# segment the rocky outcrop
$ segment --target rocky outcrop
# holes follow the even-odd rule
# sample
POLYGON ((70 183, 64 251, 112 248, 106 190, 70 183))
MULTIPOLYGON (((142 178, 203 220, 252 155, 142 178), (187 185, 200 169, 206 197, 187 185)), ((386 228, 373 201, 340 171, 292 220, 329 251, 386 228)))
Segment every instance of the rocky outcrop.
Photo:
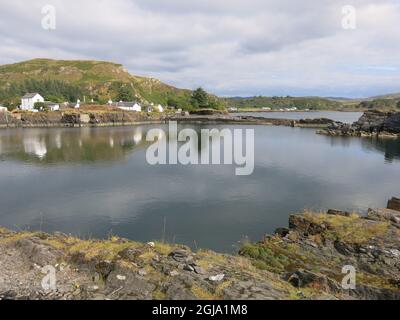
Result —
POLYGON ((204 250, 195 252, 184 246, 150 242, 146 244, 134 242, 114 236, 108 240, 83 240, 59 233, 49 234, 38 232, 15 232, 0 228, 0 299, 155 299, 159 300, 190 299, 263 299, 383 299, 400 300, 400 211, 389 209, 370 209, 367 216, 361 216, 351 212, 332 209, 325 214, 308 212, 291 215, 289 219, 289 228, 279 228, 274 235, 267 235, 260 243, 244 243, 237 256, 216 253, 204 250), (56 288, 43 288, 42 281, 52 267, 56 278, 56 288), (345 277, 349 269, 355 272, 354 287, 346 287, 345 277))
POLYGON ((316 128, 326 128, 335 122, 332 120, 324 118, 312 119, 306 119, 296 120, 290 119, 270 118, 250 116, 235 116, 227 114, 199 115, 192 114, 189 116, 178 116, 176 115, 170 116, 166 119, 180 122, 191 123, 226 124, 240 124, 261 125, 284 126, 293 127, 316 128))
POLYGON ((158 300, 227 299, 288 299, 293 286, 270 272, 256 269, 246 258, 220 254, 204 250, 195 253, 185 246, 169 245, 162 243, 138 243, 115 237, 108 240, 82 240, 62 234, 53 234, 22 232, 14 232, 0 228, 0 299, 112 299, 154 299, 158 300), (53 267, 57 286, 49 290, 42 286, 42 280, 53 267))
POLYGON ((400 211, 388 209, 370 209, 367 216, 361 216, 354 213, 338 210, 329 210, 327 214, 307 212, 290 216, 289 223, 289 229, 278 229, 274 236, 266 236, 262 242, 255 244, 247 244, 239 251, 242 255, 252 258, 258 267, 277 273, 295 287, 299 288, 299 298, 315 298, 322 291, 339 299, 387 299, 400 300, 400 211), (356 280, 354 289, 343 288, 342 283, 344 276, 344 268, 352 267, 356 273, 356 280))
POLYGON ((191 114, 196 115, 204 116, 219 115, 228 115, 228 112, 224 110, 206 109, 198 109, 200 110, 195 110, 191 111, 191 114))
POLYGON ((361 136, 394 137, 400 137, 400 112, 366 111, 360 119, 352 124, 337 123, 332 123, 327 129, 319 131, 318 133, 334 136, 361 136))
POLYGON ((387 208, 390 209, 400 211, 400 199, 398 198, 393 197, 393 198, 388 201, 388 205, 387 208))

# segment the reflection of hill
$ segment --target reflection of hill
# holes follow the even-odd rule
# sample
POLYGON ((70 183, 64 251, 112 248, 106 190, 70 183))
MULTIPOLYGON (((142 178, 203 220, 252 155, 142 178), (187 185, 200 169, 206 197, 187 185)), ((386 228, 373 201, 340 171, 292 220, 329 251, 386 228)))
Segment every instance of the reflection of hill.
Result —
POLYGON ((63 129, 40 129, 18 130, 12 132, 11 134, 0 137, 1 152, 4 156, 25 161, 41 163, 87 162, 98 161, 110 161, 122 159, 128 153, 145 144, 145 133, 143 128, 140 127, 129 130, 110 130, 83 128, 79 130, 63 129))
POLYGON ((400 140, 396 139, 362 139, 362 144, 363 148, 370 150, 370 149, 377 150, 381 152, 385 155, 385 159, 390 162, 394 160, 400 160, 400 140))
POLYGON ((366 150, 378 151, 384 154, 386 161, 400 160, 400 139, 382 139, 370 138, 348 137, 343 137, 327 136, 323 138, 332 146, 350 147, 354 143, 361 143, 362 148, 366 150))

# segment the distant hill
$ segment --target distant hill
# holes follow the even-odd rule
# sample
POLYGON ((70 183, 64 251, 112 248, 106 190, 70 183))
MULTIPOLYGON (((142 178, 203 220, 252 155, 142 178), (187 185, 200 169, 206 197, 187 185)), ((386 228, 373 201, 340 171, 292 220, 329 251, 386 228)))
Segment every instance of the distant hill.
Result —
POLYGON ((183 106, 189 103, 192 91, 188 90, 175 88, 156 79, 132 75, 121 65, 109 62, 97 61, 76 61, 41 59, 36 59, 18 63, 0 66, 0 101, 12 101, 17 103, 21 95, 30 91, 39 91, 43 95, 50 96, 50 98, 62 100, 80 98, 82 101, 85 96, 87 102, 93 99, 97 102, 104 103, 110 99, 133 100, 144 102, 160 103, 165 105, 169 102, 178 106, 183 106))
POLYGON ((400 93, 391 93, 393 94, 389 94, 377 96, 369 98, 368 100, 385 99, 391 99, 400 100, 400 93))
POLYGON ((256 97, 248 97, 244 98, 240 97, 225 98, 226 105, 229 107, 234 107, 242 109, 247 108, 270 108, 276 110, 295 107, 300 110, 306 110, 304 109, 315 110, 337 110, 343 108, 343 103, 329 99, 322 98, 316 97, 270 97, 258 96, 256 97))

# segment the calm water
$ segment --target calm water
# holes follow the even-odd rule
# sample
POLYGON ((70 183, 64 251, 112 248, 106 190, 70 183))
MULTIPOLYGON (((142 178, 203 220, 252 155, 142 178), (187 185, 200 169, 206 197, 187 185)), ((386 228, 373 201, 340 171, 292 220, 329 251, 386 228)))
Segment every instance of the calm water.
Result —
POLYGON ((263 235, 281 226, 287 226, 288 215, 308 208, 319 209, 335 207, 364 210, 371 206, 384 206, 388 198, 399 194, 400 160, 400 141, 351 138, 335 138, 317 135, 310 129, 254 126, 255 132, 255 170, 252 176, 238 177, 234 175, 234 166, 150 166, 145 162, 146 143, 144 139, 147 130, 155 126, 140 127, 63 129, 22 129, 0 130, 0 225, 15 229, 29 229, 49 231, 57 230, 85 237, 106 237, 111 233, 143 242, 162 239, 164 220, 166 224, 166 237, 168 241, 232 252, 235 244, 246 236, 253 240, 260 240, 263 235))
POLYGON ((297 120, 301 119, 305 119, 326 118, 346 123, 352 123, 358 120, 362 115, 362 113, 356 112, 328 112, 322 111, 320 112, 257 112, 237 113, 237 115, 242 115, 259 117, 274 118, 283 118, 297 120))

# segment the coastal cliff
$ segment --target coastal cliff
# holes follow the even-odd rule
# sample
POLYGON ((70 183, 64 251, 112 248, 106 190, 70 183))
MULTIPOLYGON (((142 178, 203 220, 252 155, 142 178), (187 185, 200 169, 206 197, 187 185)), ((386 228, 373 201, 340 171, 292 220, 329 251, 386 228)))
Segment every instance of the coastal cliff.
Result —
POLYGON ((62 233, 48 234, 41 232, 16 232, 0 228, 0 290, 0 299, 205 299, 377 299, 400 299, 400 199, 393 198, 388 205, 391 209, 370 209, 367 216, 332 209, 325 213, 306 212, 290 216, 288 228, 279 228, 274 235, 268 235, 259 243, 243 243, 238 255, 220 254, 205 250, 195 252, 184 246, 153 242, 139 243, 116 237, 105 240, 83 240, 62 233), (343 266, 352 266, 356 272, 355 289, 342 288, 343 266), (46 290, 40 285, 50 265, 55 270, 56 288, 46 290))

